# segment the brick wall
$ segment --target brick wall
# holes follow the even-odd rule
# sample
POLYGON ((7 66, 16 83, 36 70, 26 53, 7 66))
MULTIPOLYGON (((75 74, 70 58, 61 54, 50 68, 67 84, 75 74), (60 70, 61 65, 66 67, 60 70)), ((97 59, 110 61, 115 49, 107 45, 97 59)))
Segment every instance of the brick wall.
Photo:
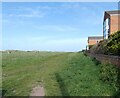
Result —
POLYGON ((106 62, 116 65, 120 68, 120 56, 116 56, 108 55, 98 54, 94 54, 88 53, 89 56, 94 57, 98 60, 102 62, 106 62))
POLYGON ((120 19, 120 14, 119 16, 117 15, 111 15, 110 20, 110 33, 112 34, 117 31, 120 30, 120 26, 119 28, 120 24, 119 26, 120 21, 119 17, 120 19))
POLYGON ((99 40, 89 40, 88 46, 89 45, 94 45, 98 42, 97 41, 99 42, 99 40))

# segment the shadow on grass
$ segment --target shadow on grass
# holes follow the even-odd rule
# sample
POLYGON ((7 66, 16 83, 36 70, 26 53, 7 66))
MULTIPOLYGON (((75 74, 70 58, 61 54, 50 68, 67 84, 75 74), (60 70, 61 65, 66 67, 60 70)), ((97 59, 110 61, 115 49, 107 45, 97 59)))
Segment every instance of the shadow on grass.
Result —
POLYGON ((3 90, 1 91, 0 92, 1 94, 0 95, 2 95, 2 98, 4 96, 7 91, 8 90, 3 90))
POLYGON ((95 57, 92 57, 92 61, 93 61, 95 65, 97 65, 101 64, 100 60, 99 62, 95 57))
POLYGON ((59 84, 59 87, 61 91, 63 97, 64 96, 69 96, 68 90, 67 89, 65 85, 63 80, 58 73, 55 73, 56 79, 59 84))

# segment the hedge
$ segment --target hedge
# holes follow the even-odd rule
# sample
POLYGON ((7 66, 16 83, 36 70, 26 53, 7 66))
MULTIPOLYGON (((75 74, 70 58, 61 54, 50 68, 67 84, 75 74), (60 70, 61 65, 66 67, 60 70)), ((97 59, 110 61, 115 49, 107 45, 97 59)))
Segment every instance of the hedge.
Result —
POLYGON ((98 54, 114 55, 119 55, 120 57, 120 31, 115 32, 114 34, 110 35, 110 37, 109 38, 99 42, 98 45, 94 45, 90 50, 91 51, 98 54))

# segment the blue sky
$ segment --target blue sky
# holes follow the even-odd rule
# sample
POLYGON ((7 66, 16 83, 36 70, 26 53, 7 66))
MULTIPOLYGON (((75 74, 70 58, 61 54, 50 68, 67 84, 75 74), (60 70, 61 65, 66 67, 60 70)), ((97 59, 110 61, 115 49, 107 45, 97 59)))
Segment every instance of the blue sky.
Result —
POLYGON ((2 3, 2 49, 5 50, 11 49, 24 50, 31 50, 52 51, 79 51, 85 48, 87 44, 87 40, 88 36, 102 35, 102 27, 103 21, 104 11, 109 10, 117 10, 118 8, 118 3, 116 2, 95 2, 44 2, 29 2, 25 3, 19 2, 20 3, 8 2, 10 3, 6 2, 2 3))

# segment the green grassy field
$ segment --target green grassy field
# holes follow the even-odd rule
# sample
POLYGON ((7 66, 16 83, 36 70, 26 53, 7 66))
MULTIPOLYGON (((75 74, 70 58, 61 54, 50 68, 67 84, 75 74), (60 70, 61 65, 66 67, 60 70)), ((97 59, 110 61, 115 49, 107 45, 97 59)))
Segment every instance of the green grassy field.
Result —
POLYGON ((11 54, 7 54, 7 52, 3 52, 2 55, 2 79, 3 85, 2 83, 3 92, 5 96, 29 96, 32 89, 32 88, 37 86, 38 85, 43 85, 43 86, 45 90, 45 95, 48 96, 84 96, 82 95, 89 96, 95 96, 114 95, 115 92, 113 87, 108 84, 103 83, 99 78, 99 73, 100 67, 96 65, 95 64, 91 59, 90 57, 87 57, 83 55, 83 53, 62 52, 28 52, 16 51, 18 52, 13 51, 11 54))

